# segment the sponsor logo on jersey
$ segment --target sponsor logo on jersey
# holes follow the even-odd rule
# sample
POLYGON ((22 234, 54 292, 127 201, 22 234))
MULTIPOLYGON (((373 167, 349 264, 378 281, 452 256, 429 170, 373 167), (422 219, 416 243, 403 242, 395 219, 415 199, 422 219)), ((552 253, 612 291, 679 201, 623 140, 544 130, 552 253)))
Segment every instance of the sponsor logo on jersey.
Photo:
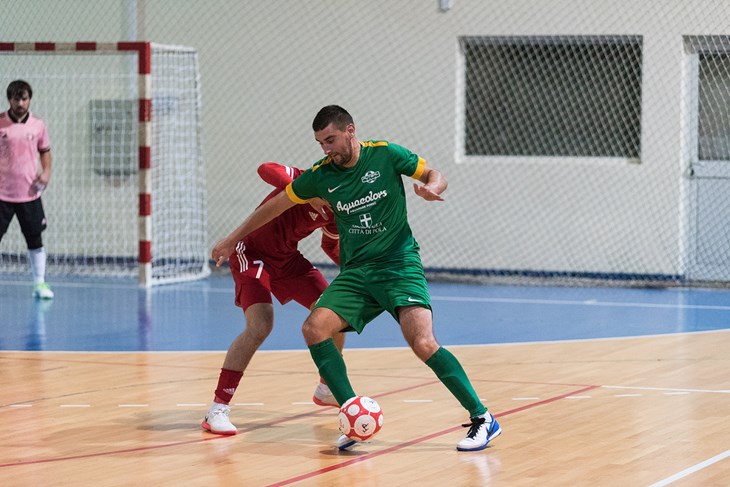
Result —
POLYGON ((361 179, 362 182, 371 184, 377 180, 380 177, 380 173, 377 171, 368 171, 361 179))
POLYGON ((368 213, 367 213, 360 216, 360 222, 363 227, 367 228, 371 226, 372 222, 372 218, 370 214, 368 213))
POLYGON ((348 230, 348 234, 353 235, 373 235, 388 231, 381 221, 376 224, 372 225, 372 220, 369 216, 369 214, 365 214, 360 218, 362 225, 352 225, 348 230))
POLYGON ((351 212, 360 210, 375 204, 377 200, 387 196, 387 190, 381 190, 383 191, 375 192, 371 191, 365 196, 353 201, 344 203, 338 200, 336 207, 337 210, 350 214, 351 212))
POLYGON ((339 185, 333 188, 329 188, 327 189, 328 193, 332 193, 338 189, 342 185, 339 185))
POLYGON ((354 235, 373 235, 386 231, 387 229, 382 222, 375 223, 374 225, 372 215, 369 213, 363 213, 359 218, 360 225, 352 225, 348 231, 349 234, 354 235))

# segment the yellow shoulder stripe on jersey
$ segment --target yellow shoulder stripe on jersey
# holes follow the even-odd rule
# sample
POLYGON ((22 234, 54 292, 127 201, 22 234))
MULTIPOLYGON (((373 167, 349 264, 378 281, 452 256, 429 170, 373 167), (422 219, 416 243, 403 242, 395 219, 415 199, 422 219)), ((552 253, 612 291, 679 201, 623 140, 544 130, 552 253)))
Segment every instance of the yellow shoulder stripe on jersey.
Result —
POLYGON ((292 188, 292 183, 290 183, 286 186, 285 190, 287 194, 287 195, 291 201, 297 204, 304 204, 309 200, 305 200, 298 197, 294 192, 292 188))
POLYGON ((329 156, 324 159, 316 163, 312 166, 312 172, 316 171, 317 170, 321 167, 326 165, 330 163, 331 161, 330 157, 329 156))
POLYGON ((415 171, 410 177, 419 180, 424 171, 425 170, 426 162, 423 158, 419 157, 417 167, 415 171))
POLYGON ((388 142, 386 141, 365 141, 361 142, 361 145, 365 147, 379 147, 388 146, 388 142))

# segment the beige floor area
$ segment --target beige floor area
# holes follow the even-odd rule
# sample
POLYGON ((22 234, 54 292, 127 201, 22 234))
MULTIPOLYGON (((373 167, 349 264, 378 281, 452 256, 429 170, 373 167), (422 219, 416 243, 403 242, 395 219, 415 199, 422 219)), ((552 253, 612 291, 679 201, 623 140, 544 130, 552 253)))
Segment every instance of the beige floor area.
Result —
POLYGON ((500 421, 504 433, 482 452, 457 452, 454 445, 465 433, 466 414, 446 389, 408 349, 349 350, 345 355, 351 380, 358 394, 374 397, 384 409, 385 425, 375 438, 350 452, 338 452, 332 445, 338 434, 335 408, 319 408, 310 401, 318 376, 307 351, 261 352, 255 356, 233 401, 231 417, 240 430, 235 437, 214 436, 200 429, 200 422, 211 398, 224 354, 205 352, 98 353, 0 352, 0 417, 4 431, 0 438, 0 484, 7 486, 52 485, 121 486, 125 485, 258 486, 304 485, 319 486, 479 486, 660 486, 727 486, 730 479, 730 331, 631 338, 449 348, 463 364, 481 398, 500 421))

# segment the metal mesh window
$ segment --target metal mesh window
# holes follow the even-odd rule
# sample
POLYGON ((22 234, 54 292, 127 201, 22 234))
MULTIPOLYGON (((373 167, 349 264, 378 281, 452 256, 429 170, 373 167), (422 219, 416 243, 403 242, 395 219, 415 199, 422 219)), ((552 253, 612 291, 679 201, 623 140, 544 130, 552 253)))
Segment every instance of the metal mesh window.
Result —
POLYGON ((699 81, 698 138, 699 160, 730 160, 730 106, 728 102, 730 98, 730 54, 724 53, 704 53, 699 55, 699 81))
POLYGON ((461 41, 465 64, 465 155, 473 155, 619 157, 636 159, 640 158, 642 39, 637 36, 618 37, 583 36, 579 37, 463 37, 461 41))

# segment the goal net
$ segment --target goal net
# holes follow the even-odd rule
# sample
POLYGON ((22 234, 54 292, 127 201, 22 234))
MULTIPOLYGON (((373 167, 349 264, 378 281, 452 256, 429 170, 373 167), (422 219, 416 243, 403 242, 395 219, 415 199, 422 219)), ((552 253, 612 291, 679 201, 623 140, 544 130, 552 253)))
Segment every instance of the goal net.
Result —
MULTIPOLYGON (((198 3, 161 0, 153 2, 18 2, 2 29, 5 39, 137 39, 137 33, 175 45, 193 41, 201 57, 206 118, 203 125, 206 163, 208 182, 207 250, 232 230, 272 189, 256 177, 256 166, 270 160, 305 168, 323 156, 310 128, 317 109, 334 102, 352 113, 360 140, 386 140, 410 148, 450 181, 444 204, 426 204, 414 194, 407 177, 408 217, 429 277, 493 283, 639 286, 730 285, 730 2, 690 0, 644 1, 567 0, 548 2, 517 0, 419 2, 415 0, 341 0, 333 10, 329 2, 286 2, 225 2, 226 7, 201 14, 198 3), (330 44, 326 66, 321 61, 321 35, 309 28, 326 14, 345 32, 355 33, 330 44), (109 4, 130 4, 130 9, 108 8, 109 4), (233 158, 231 140, 241 146, 233 158), (12 22, 17 16, 35 22, 12 22)), ((109 99, 135 100, 139 96, 136 53, 20 53, 14 50, 2 66, 4 76, 28 76, 36 88, 32 109, 48 120, 56 165, 45 200, 50 223, 44 239, 51 255, 85 260, 77 272, 101 265, 90 259, 111 259, 103 266, 133 266, 139 248, 137 175, 124 175, 123 165, 136 157, 134 134, 124 150, 104 142, 91 146, 89 100, 68 108, 54 106, 98 89, 99 117, 119 113, 126 102, 103 102, 109 99), (80 59, 95 69, 89 74, 70 64, 80 59)), ((196 226, 201 214, 164 216, 164 198, 179 193, 151 189, 151 258, 191 260, 178 246, 196 241, 196 226), (164 249, 168 240, 176 251, 164 249)), ((183 106, 156 84, 190 79, 195 75, 157 73, 162 65, 154 52, 151 67, 155 119, 169 121, 183 106)), ((299 245, 303 254, 321 269, 336 272, 320 248, 317 231, 299 245)), ((182 158, 170 162, 183 165, 196 150, 182 146, 196 137, 176 128, 167 135, 182 158)), ((154 178, 183 177, 186 171, 161 169, 156 138, 150 142, 154 178)), ((13 242, 13 259, 24 259, 24 248, 13 223, 15 236, 0 243, 1 253, 13 242)), ((203 184, 187 183, 183 204, 194 204, 203 184)), ((0 265, 25 271, 24 263, 5 260, 0 265)))
MULTIPOLYGON (((143 286, 199 278, 208 274, 205 183, 201 147, 201 96, 197 52, 191 48, 140 42, 127 43, 0 43, 0 73, 28 81, 34 89, 31 111, 46 121, 51 141, 52 177, 43 199, 48 226, 42 237, 48 256, 47 275, 77 275, 107 277, 137 277, 143 286)), ((0 249, 0 269, 3 274, 29 273, 26 243, 15 220, 3 239, 0 249)))

